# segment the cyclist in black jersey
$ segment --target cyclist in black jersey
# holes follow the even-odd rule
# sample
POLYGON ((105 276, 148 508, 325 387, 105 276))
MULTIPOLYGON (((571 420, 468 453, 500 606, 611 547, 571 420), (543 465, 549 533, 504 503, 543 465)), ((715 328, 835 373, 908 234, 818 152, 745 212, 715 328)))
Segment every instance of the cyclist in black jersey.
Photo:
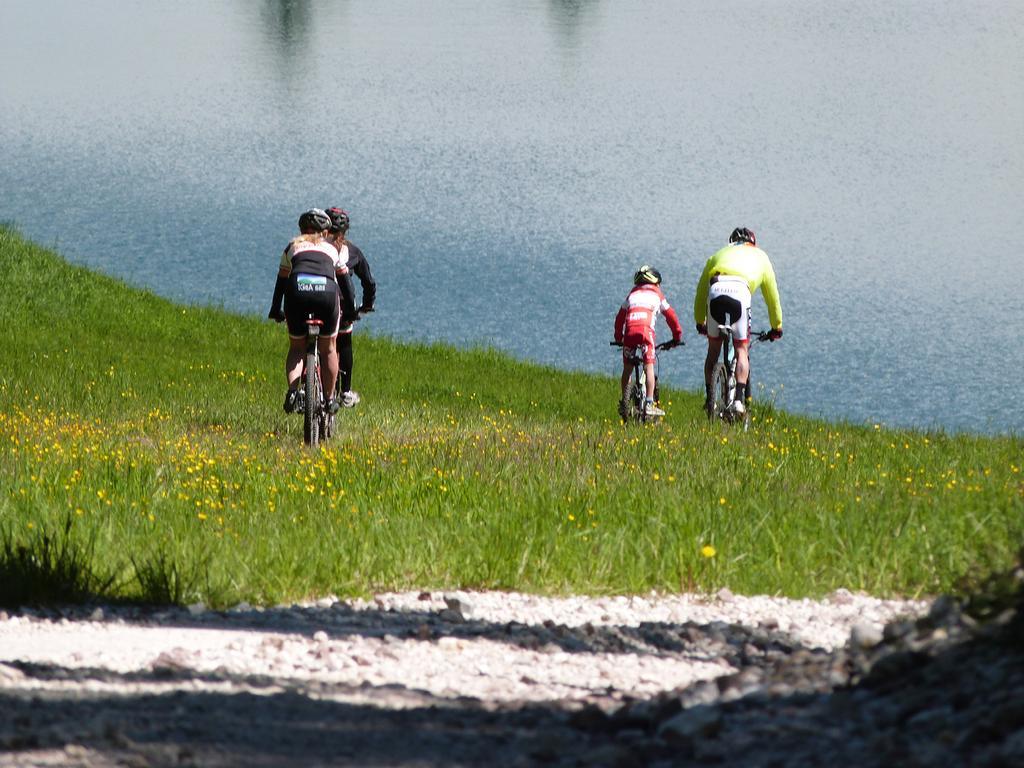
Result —
MULTIPOLYGON (((335 341, 343 316, 355 317, 354 296, 346 265, 341 260, 337 249, 328 237, 330 218, 321 209, 312 209, 301 215, 299 221, 300 235, 293 239, 282 255, 271 308, 268 317, 279 322, 287 320, 289 339, 289 349, 286 361, 287 391, 284 406, 286 413, 298 410, 298 391, 301 380, 306 339, 306 320, 311 315, 322 323, 318 344, 323 362, 321 368, 321 381, 325 392, 333 393, 338 373, 338 358, 335 341)), ((333 414, 340 405, 332 398, 328 402, 328 408, 333 414)))
MULTIPOLYGON (((346 237, 351 222, 347 212, 337 207, 325 209, 331 220, 330 236, 343 259, 347 258, 346 264, 349 272, 357 277, 361 286, 362 300, 358 313, 373 312, 376 293, 376 285, 367 260, 361 250, 346 237)), ((346 407, 354 407, 360 400, 358 393, 352 390, 353 364, 353 353, 352 340, 353 322, 343 319, 337 338, 337 348, 339 360, 339 380, 340 404, 346 407)))

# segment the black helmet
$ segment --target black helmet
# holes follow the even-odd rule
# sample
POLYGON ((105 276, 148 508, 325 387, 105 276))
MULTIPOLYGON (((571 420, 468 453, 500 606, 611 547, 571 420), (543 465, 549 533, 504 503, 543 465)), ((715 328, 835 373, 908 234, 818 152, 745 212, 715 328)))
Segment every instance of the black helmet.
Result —
POLYGON ((331 221, 330 231, 333 233, 346 232, 350 225, 349 214, 345 211, 337 207, 332 207, 325 210, 331 221))
POLYGON ((327 213, 321 209, 317 208, 313 208, 301 214, 298 221, 298 225, 301 232, 322 232, 331 228, 331 220, 327 213))
POLYGON ((729 238, 729 244, 745 243, 752 245, 756 245, 756 238, 753 231, 744 227, 742 228, 735 228, 729 238))
POLYGON ((656 269, 650 266, 645 264, 636 271, 633 277, 634 284, 639 285, 645 283, 657 285, 661 283, 662 279, 660 272, 656 269))

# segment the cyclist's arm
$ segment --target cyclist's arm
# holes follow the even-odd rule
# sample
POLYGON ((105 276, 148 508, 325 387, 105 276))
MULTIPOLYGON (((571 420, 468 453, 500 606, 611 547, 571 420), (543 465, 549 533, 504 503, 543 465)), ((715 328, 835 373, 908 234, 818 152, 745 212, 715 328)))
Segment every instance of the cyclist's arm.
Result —
POLYGON ((288 249, 284 249, 274 289, 271 307, 267 317, 271 319, 276 319, 284 315, 281 305, 287 286, 287 282, 290 272, 290 260, 288 256, 288 249))
POLYGON ((764 298, 767 308, 771 327, 776 330, 782 328, 782 314, 781 305, 776 278, 773 268, 769 260, 766 257, 763 278, 761 285, 762 294, 764 298))
POLYGON ((625 321, 627 314, 627 307, 624 303, 619 309, 615 319, 614 332, 614 339, 616 343, 621 343, 624 337, 624 331, 625 321))
POLYGON ((700 325, 705 324, 707 320, 707 306, 711 266, 710 259, 705 265, 698 283, 694 303, 694 310, 693 312, 695 324, 700 325))
POLYGON ((663 314, 672 334, 674 342, 679 342, 682 338, 683 330, 675 310, 665 302, 663 309, 663 314))
POLYGON ((336 277, 340 290, 340 295, 342 319, 346 321, 351 321, 357 319, 357 311, 354 299, 355 295, 352 283, 347 268, 343 267, 336 272, 336 277))
POLYGON ((361 285, 362 297, 361 308, 368 311, 373 309, 376 292, 376 284, 373 278, 368 262, 359 248, 351 243, 347 243, 349 248, 353 255, 350 259, 351 270, 357 277, 361 285))

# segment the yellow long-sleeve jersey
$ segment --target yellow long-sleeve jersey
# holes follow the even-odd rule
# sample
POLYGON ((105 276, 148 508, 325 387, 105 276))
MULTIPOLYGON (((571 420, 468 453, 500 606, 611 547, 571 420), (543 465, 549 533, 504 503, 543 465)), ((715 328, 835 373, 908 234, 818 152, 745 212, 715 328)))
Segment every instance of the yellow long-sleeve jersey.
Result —
POLYGON ((724 247, 711 256, 706 263, 698 284, 694 304, 694 320, 696 324, 705 324, 707 320, 707 307, 710 278, 716 274, 736 276, 746 280, 752 296, 760 287, 767 307, 770 325, 774 330, 782 327, 782 311, 775 274, 771 263, 766 253, 756 246, 740 243, 724 247))

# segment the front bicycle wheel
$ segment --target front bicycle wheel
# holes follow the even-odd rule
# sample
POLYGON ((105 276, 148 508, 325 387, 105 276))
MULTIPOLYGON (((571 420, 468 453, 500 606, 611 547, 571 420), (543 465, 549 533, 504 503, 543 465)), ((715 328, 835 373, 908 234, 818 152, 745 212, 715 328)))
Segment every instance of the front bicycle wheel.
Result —
POLYGON ((316 447, 319 441, 320 425, 319 420, 322 398, 321 385, 315 352, 308 352, 305 361, 304 387, 305 391, 304 426, 304 443, 311 447, 316 447))
POLYGON ((714 365, 712 372, 710 398, 707 408, 708 418, 713 421, 724 418, 728 403, 729 386, 727 369, 723 363, 719 362, 714 365))

